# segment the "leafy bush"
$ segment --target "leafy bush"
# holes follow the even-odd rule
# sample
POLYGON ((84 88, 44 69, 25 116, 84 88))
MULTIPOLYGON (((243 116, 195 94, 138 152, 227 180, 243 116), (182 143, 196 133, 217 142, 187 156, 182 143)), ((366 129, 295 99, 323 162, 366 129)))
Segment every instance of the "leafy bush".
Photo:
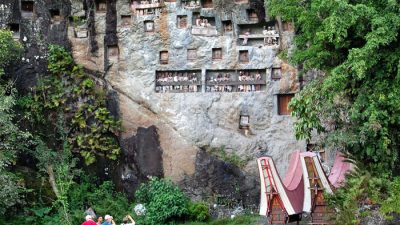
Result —
POLYGON ((389 218, 390 213, 400 213, 400 180, 398 176, 392 181, 388 175, 382 174, 373 174, 364 169, 358 169, 353 172, 347 177, 345 186, 336 190, 333 195, 327 195, 327 199, 328 203, 331 207, 336 209, 335 219, 337 224, 359 224, 362 218, 372 213, 370 205, 381 206, 381 212, 389 218))
POLYGON ((174 184, 168 180, 156 178, 152 178, 148 183, 143 183, 135 193, 136 200, 141 203, 146 207, 146 215, 140 219, 139 223, 141 224, 158 225, 176 223, 174 222, 183 219, 188 212, 187 205, 189 200, 181 190, 174 184))
POLYGON ((83 182, 74 186, 69 194, 69 199, 73 220, 73 224, 79 224, 82 220, 84 216, 84 211, 90 207, 96 212, 97 216, 103 216, 109 214, 113 216, 117 222, 122 222, 122 218, 131 213, 133 206, 128 200, 125 194, 116 191, 114 186, 111 181, 106 181, 97 187, 95 179, 87 177, 85 177, 83 182))
POLYGON ((204 202, 198 202, 194 203, 190 202, 188 206, 188 214, 190 219, 194 221, 207 221, 210 217, 209 209, 207 204, 204 202))
POLYGON ((181 224, 184 225, 251 225, 258 224, 257 221, 259 220, 259 216, 249 215, 240 215, 242 216, 238 216, 232 219, 228 218, 220 219, 205 223, 206 222, 192 222, 181 224))
POLYGON ((391 219, 390 213, 395 213, 400 214, 400 177, 396 177, 393 182, 390 183, 388 190, 389 195, 387 199, 383 201, 382 205, 381 206, 381 212, 389 219, 391 219))

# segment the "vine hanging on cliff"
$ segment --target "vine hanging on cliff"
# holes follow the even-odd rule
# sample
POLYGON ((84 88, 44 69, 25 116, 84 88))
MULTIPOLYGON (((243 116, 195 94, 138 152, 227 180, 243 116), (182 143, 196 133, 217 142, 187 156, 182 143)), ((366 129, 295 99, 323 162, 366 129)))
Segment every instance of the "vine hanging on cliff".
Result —
MULTIPOLYGON (((65 131, 68 140, 71 146, 71 151, 80 154, 84 159, 86 164, 90 164, 94 162, 97 156, 102 156, 111 159, 116 159, 120 151, 120 148, 115 137, 121 131, 121 122, 112 116, 110 112, 106 107, 105 91, 101 88, 96 86, 94 80, 86 74, 82 67, 75 64, 71 55, 64 48, 54 45, 50 45, 49 50, 48 65, 48 69, 51 75, 40 78, 37 85, 34 89, 30 100, 26 105, 30 110, 35 121, 45 125, 46 126, 51 125, 48 132, 56 125, 58 115, 63 114, 65 118, 65 131)), ((53 140, 57 141, 57 136, 53 140)))

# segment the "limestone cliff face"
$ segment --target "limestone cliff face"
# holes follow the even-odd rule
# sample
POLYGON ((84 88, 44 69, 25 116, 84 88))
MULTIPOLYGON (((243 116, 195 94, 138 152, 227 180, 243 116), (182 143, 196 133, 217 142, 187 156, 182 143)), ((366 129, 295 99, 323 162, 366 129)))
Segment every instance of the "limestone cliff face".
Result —
POLYGON ((109 106, 123 121, 124 131, 120 139, 123 152, 118 165, 118 181, 128 193, 132 194, 135 187, 149 175, 168 177, 180 184, 195 197, 204 196, 205 191, 223 195, 227 186, 236 183, 240 190, 235 198, 243 199, 247 196, 252 196, 249 204, 257 202, 258 180, 255 158, 262 155, 273 155, 280 174, 285 172, 290 153, 297 149, 305 151, 306 143, 295 139, 292 126, 293 122, 291 117, 282 112, 283 99, 300 90, 296 68, 277 58, 279 51, 290 48, 294 30, 281 22, 265 21, 265 10, 259 6, 260 1, 163 1, 97 0, 34 0, 33 12, 27 12, 30 6, 18 0, 7 0, 0 7, 0 22, 3 27, 19 23, 19 39, 25 44, 27 53, 22 71, 28 73, 30 67, 32 76, 45 69, 45 48, 48 43, 58 43, 71 48, 76 61, 91 71, 99 72, 99 82, 108 87, 116 103, 109 106), (233 153, 249 160, 243 169, 222 161, 202 150, 223 145, 227 153, 233 153), (182 76, 192 74, 197 77, 195 82, 176 82, 168 86, 159 79, 170 74, 182 76), (230 75, 230 80, 223 83, 212 82, 220 75, 230 75), (240 73, 249 74, 253 81, 238 80, 240 73), (248 119, 245 129, 239 127, 241 115, 248 119), (231 92, 217 92, 221 88, 231 92), (241 89, 252 91, 240 93, 241 89), (255 79, 258 73, 261 79, 255 79), (226 186, 220 183, 222 178, 226 186))
MULTIPOLYGON (((103 12, 96 11, 94 15, 96 35, 95 39, 99 47, 98 51, 94 54, 89 51, 93 38, 76 38, 72 27, 68 28, 75 59, 80 63, 93 70, 105 71, 105 78, 118 94, 119 108, 125 131, 121 138, 126 142, 138 134, 138 130, 155 126, 162 154, 162 160, 152 162, 162 166, 164 176, 169 177, 178 182, 194 176, 199 176, 196 165, 205 157, 198 153, 201 148, 225 146, 226 151, 250 158, 243 175, 257 177, 255 162, 256 157, 265 154, 274 156, 279 172, 285 171, 290 153, 297 149, 305 150, 305 142, 296 141, 293 133, 291 116, 278 115, 278 94, 293 93, 298 92, 297 70, 276 57, 280 45, 264 45, 264 39, 254 37, 263 33, 263 28, 271 26, 278 30, 278 25, 273 22, 267 22, 251 15, 252 11, 251 4, 245 1, 239 4, 232 2, 223 6, 199 7, 194 2, 191 7, 180 1, 143 5, 126 1, 108 1, 103 12), (209 92, 208 86, 209 79, 219 73, 237 74, 241 71, 259 71, 263 77, 260 92, 209 92), (197 92, 171 93, 158 90, 158 75, 176 71, 189 74, 196 73, 199 85, 197 92), (239 117, 244 110, 249 114, 249 131, 239 130, 239 117), (205 27, 197 24, 196 18, 207 19, 210 24, 205 27), (109 43, 109 32, 116 32, 118 42, 109 43), (223 57, 213 60, 213 49, 220 49, 223 57), (161 51, 168 52, 167 63, 160 62, 161 51), (248 62, 241 62, 241 51, 247 51, 248 62), (248 43, 243 45, 245 31, 250 31, 248 43), (276 70, 280 71, 280 77, 271 79, 276 70), (109 29, 110 23, 114 23, 117 17, 115 30, 109 29), (140 11, 143 7, 148 10, 153 12, 140 11), (118 53, 110 55, 110 50, 118 53)), ((280 29, 281 47, 289 46, 293 33, 280 29)), ((125 165, 121 175, 125 177, 130 176, 131 170, 125 169, 130 165, 125 165)), ((82 10, 72 11, 76 15, 84 15, 88 13, 82 10)), ((75 1, 72 8, 79 9, 82 3, 75 1)), ((131 149, 123 148, 129 157, 131 149)))

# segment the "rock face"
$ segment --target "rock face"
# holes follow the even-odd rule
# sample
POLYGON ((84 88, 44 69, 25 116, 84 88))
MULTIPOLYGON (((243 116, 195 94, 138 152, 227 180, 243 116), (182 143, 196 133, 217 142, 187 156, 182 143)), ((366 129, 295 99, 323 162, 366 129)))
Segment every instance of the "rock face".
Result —
POLYGON ((155 176, 162 177, 163 175, 162 152, 160 146, 158 134, 155 125, 148 128, 139 128, 136 135, 123 140, 122 143, 123 155, 122 153, 121 173, 122 183, 129 196, 133 195, 135 190, 141 182, 147 180, 147 176, 155 176))
POLYGON ((24 88, 33 85, 37 74, 45 71, 47 43, 56 43, 70 48, 76 61, 90 71, 98 72, 115 100, 109 104, 113 114, 118 116, 123 122, 124 132, 119 139, 123 150, 118 167, 118 182, 131 196, 136 186, 149 175, 168 177, 180 184, 195 198, 204 197, 205 193, 223 195, 234 193, 233 199, 251 204, 257 203, 258 181, 255 158, 266 154, 274 157, 279 173, 285 173, 290 153, 297 149, 306 150, 306 143, 295 139, 293 132, 293 122, 287 111, 287 102, 300 88, 296 68, 276 56, 279 52, 290 47, 294 29, 287 23, 266 21, 262 1, 256 0, 227 1, 222 0, 172 1, 163 1, 71 0, 33 1, 5 0, 0 4, 0 24, 3 28, 18 23, 20 27, 14 31, 26 48, 21 69, 16 72, 25 78, 19 80, 24 88), (229 152, 249 159, 243 170, 225 163, 211 155, 207 155, 202 149, 222 146, 229 152), (166 82, 164 78, 169 76, 173 79, 166 82), (236 184, 239 192, 231 188, 236 184), (221 77, 228 78, 224 82, 221 77))
POLYGON ((211 200, 217 204, 231 206, 244 205, 249 206, 257 203, 259 196, 259 190, 258 188, 259 182, 257 178, 247 174, 235 165, 225 162, 201 150, 197 153, 196 160, 196 171, 193 177, 187 177, 181 184, 186 193, 187 193, 194 199, 200 200, 202 199, 211 200))
POLYGON ((14 38, 20 41, 24 47, 25 51, 22 60, 19 64, 16 71, 12 71, 15 76, 18 88, 22 90, 27 89, 35 84, 36 78, 39 74, 43 74, 47 71, 46 55, 48 44, 57 44, 62 45, 69 49, 70 47, 67 35, 67 20, 63 19, 70 15, 71 5, 68 0, 55 0, 49 1, 41 0, 31 1, 9 0, 2 0, 0 3, 0 28, 6 28, 11 29, 14 33, 14 38))
MULTIPOLYGON (((205 190, 223 194, 224 185, 214 182, 226 173, 231 173, 228 184, 246 177, 256 180, 258 177, 255 164, 255 157, 265 154, 274 156, 279 171, 284 173, 290 153, 297 149, 305 149, 306 144, 295 140, 292 129, 292 120, 290 116, 278 114, 279 95, 295 93, 299 87, 296 69, 275 57, 279 51, 279 45, 264 45, 263 27, 272 27, 278 31, 279 27, 273 22, 262 21, 249 2, 239 3, 216 1, 214 7, 186 7, 183 2, 167 2, 163 4, 143 5, 121 1, 108 1, 104 12, 97 11, 94 15, 96 35, 95 39, 99 47, 98 51, 93 55, 85 46, 91 46, 91 38, 75 38, 72 26, 69 32, 75 58, 78 62, 93 70, 105 70, 105 78, 119 95, 120 113, 125 130, 122 138, 127 142, 143 128, 156 127, 163 159, 156 164, 162 165, 163 174, 177 182, 194 179, 210 180, 207 187, 197 186, 199 193, 205 193, 205 190), (238 75, 241 71, 262 74, 260 92, 211 92, 210 80, 215 79, 218 73, 225 74, 238 75), (205 167, 198 166, 205 157, 199 152, 201 148, 225 146, 225 150, 251 159, 243 172, 238 169, 230 170, 218 163, 214 173, 209 173, 205 167), (174 72, 185 74, 195 74, 197 92, 170 91, 162 89, 167 85, 160 84, 159 78, 174 72), (239 120, 244 111, 249 117, 249 129, 245 130, 239 128, 239 120), (116 32, 118 40, 109 42, 110 32, 116 32), (251 30, 247 43, 243 45, 245 32, 251 30), (217 59, 212 55, 216 48, 220 51, 217 59), (198 26, 205 18, 210 25, 198 26), (240 52, 247 52, 247 56, 242 56, 240 52), (117 25, 113 31, 116 17, 117 25), (149 11, 140 11, 144 8, 149 11), (276 75, 272 80, 272 74, 276 75)), ((293 32, 280 30, 281 44, 289 47, 293 32)), ((73 8, 78 9, 82 3, 74 2, 73 8)), ((74 12, 77 15, 88 14, 79 10, 74 12)), ((257 201, 252 192, 252 203, 257 201)), ((185 85, 174 85, 179 88, 185 85)))

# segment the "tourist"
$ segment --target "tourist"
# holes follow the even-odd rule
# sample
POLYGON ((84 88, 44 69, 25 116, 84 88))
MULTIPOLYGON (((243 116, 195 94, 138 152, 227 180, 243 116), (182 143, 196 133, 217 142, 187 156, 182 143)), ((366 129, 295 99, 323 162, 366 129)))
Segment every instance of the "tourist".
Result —
POLYGON ((130 215, 128 215, 123 219, 123 223, 120 225, 135 225, 135 222, 130 215), (129 223, 130 220, 131 223, 129 223))
POLYGON ((93 217, 90 215, 86 215, 85 220, 86 221, 81 224, 84 225, 97 225, 96 222, 93 221, 93 217))
POLYGON ((101 216, 97 218, 97 223, 95 224, 99 225, 102 225, 103 221, 103 217, 101 216))
POLYGON ((108 215, 105 215, 104 220, 105 218, 105 222, 102 223, 102 225, 116 225, 114 221, 112 216, 108 215))

